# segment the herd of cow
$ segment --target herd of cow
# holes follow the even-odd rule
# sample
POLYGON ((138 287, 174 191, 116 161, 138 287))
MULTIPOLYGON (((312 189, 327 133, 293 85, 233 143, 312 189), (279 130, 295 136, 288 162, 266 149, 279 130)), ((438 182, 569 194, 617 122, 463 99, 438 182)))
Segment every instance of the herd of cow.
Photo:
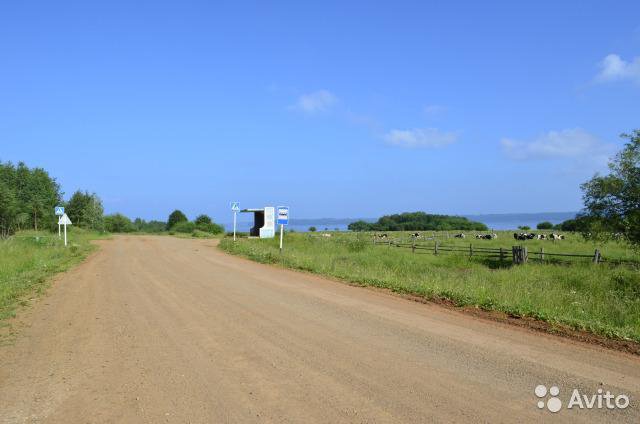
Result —
MULTIPOLYGON (((523 232, 519 233, 513 233, 514 240, 535 240, 533 239, 542 240, 564 240, 565 236, 562 234, 550 233, 552 234, 544 234, 526 233, 523 232)), ((475 237, 477 239, 491 240, 499 238, 495 232, 490 234, 476 234, 475 237)), ((375 234, 375 237, 379 239, 387 239, 389 234, 383 233, 381 234, 375 234)), ((417 239, 422 237, 420 233, 416 232, 409 235, 412 239, 417 239)), ((454 234, 454 238, 464 239, 467 236, 463 233, 454 234)))

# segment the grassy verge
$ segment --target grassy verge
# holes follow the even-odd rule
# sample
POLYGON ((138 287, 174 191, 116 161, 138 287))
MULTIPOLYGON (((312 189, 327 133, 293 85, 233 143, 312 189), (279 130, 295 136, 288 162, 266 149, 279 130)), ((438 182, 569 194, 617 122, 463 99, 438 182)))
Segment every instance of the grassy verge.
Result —
POLYGON ((64 244, 55 234, 47 232, 22 232, 6 240, 0 240, 0 320, 14 316, 17 307, 21 304, 26 304, 25 297, 30 294, 41 294, 46 287, 49 277, 55 274, 66 270, 83 260, 95 247, 90 240, 106 236, 74 228, 69 233, 69 245, 65 248, 64 244))
POLYGON ((501 311, 514 316, 531 317, 553 323, 559 323, 609 337, 640 342, 640 273, 634 269, 582 263, 571 265, 557 265, 530 263, 519 266, 499 265, 482 258, 471 258, 459 255, 412 254, 411 250, 372 245, 369 238, 364 239, 339 237, 312 237, 302 234, 287 234, 284 254, 279 253, 278 240, 242 239, 235 243, 229 239, 222 239, 220 249, 258 261, 335 277, 355 283, 385 288, 398 292, 421 296, 428 299, 447 299, 460 306, 477 306, 483 309, 501 311))

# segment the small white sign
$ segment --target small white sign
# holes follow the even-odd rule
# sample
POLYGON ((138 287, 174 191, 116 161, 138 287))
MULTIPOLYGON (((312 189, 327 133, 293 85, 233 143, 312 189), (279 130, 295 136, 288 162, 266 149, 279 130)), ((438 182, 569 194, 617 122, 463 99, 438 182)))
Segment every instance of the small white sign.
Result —
POLYGON ((71 225, 73 224, 65 212, 59 219, 58 225, 71 225))
POLYGON ((62 216, 65 212, 65 208, 61 206, 57 206, 53 209, 55 210, 55 215, 60 216, 62 216))
POLYGON ((239 203, 240 202, 231 202, 231 210, 235 212, 239 211, 240 210, 239 203))

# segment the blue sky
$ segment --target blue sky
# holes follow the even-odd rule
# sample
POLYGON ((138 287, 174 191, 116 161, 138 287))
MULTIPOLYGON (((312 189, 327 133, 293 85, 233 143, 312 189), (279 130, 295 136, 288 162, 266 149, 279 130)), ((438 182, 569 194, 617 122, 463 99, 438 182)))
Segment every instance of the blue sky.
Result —
POLYGON ((0 7, 0 159, 44 167, 58 179, 67 195, 80 188, 99 193, 107 211, 163 220, 174 207, 192 216, 205 211, 222 222, 229 222, 228 201, 239 200, 243 207, 288 204, 293 217, 373 217, 386 213, 417 210, 457 214, 578 210, 581 206, 579 184, 606 167, 606 158, 622 146, 618 134, 640 126, 640 3, 591 1, 481 2, 310 2, 112 1, 105 2, 4 2, 0 7))

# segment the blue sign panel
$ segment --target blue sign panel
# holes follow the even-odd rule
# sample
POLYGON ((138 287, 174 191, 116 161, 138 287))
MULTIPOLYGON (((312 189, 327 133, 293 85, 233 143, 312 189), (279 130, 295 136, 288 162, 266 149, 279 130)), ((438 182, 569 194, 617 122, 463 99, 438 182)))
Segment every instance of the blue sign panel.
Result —
POLYGON ((61 206, 57 206, 53 209, 55 210, 55 215, 60 216, 62 216, 64 213, 65 208, 61 206))
POLYGON ((289 207, 283 206, 278 206, 277 209, 277 224, 280 225, 288 225, 289 219, 289 207))

